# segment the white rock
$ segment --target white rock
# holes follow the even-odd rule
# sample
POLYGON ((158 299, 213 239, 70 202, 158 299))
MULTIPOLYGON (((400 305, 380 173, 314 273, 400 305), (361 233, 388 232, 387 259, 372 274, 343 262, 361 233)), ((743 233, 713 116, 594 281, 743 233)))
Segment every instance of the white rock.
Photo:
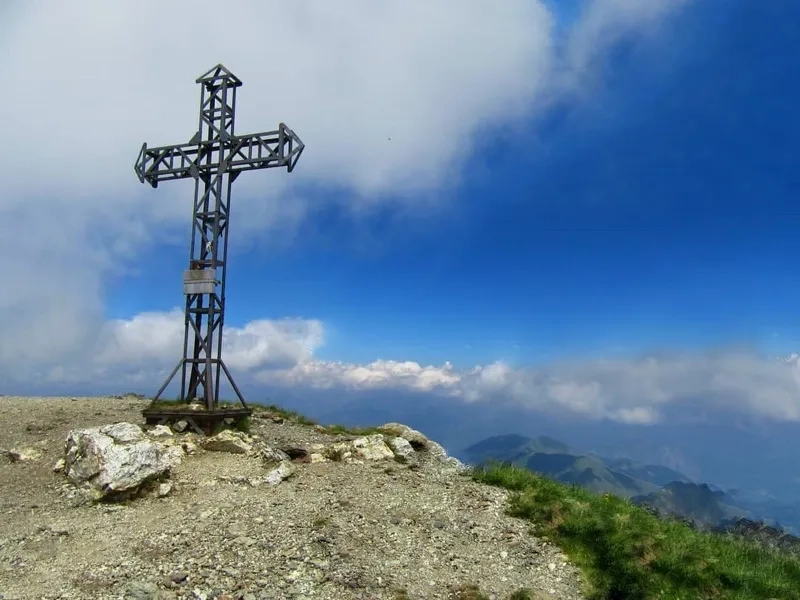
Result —
POLYGON ((161 424, 157 425, 148 431, 147 434, 151 437, 158 439, 173 438, 173 433, 171 429, 165 425, 161 424))
POLYGON ((132 443, 144 440, 144 434, 141 428, 137 425, 125 422, 122 422, 100 427, 99 432, 111 438, 117 442, 124 443, 132 443))
POLYGON ((294 467, 290 461, 282 461, 274 468, 268 472, 263 481, 269 485, 276 485, 290 476, 294 473, 294 467))
POLYGON ((257 453, 265 463, 269 464, 282 462, 283 461, 289 461, 290 457, 282 450, 266 446, 263 446, 257 449, 257 453))
POLYGON ((197 449, 197 445, 194 440, 190 439, 186 439, 181 442, 180 446, 185 453, 189 455, 196 453, 197 449))
POLYGON ((444 448, 439 444, 429 439, 422 433, 403 424, 397 423, 387 423, 378 428, 379 431, 402 438, 408 441, 413 448, 422 449, 427 451, 443 465, 445 472, 454 473, 464 473, 470 469, 456 458, 448 456, 444 448))
POLYGON ((210 451, 225 452, 237 454, 250 454, 253 450, 251 440, 243 432, 228 430, 224 430, 219 433, 205 440, 203 445, 206 450, 210 451))
POLYGON ((7 456, 11 462, 25 462, 38 460, 41 456, 41 452, 35 448, 29 447, 25 447, 23 448, 11 449, 6 451, 7 456))
POLYGON ((354 440, 350 443, 356 456, 365 460, 374 461, 392 459, 394 454, 384 440, 383 434, 375 434, 369 436, 361 437, 354 440))
POLYGON ((427 437, 419 431, 415 430, 404 424, 391 422, 393 423, 387 423, 377 428, 381 432, 406 439, 408 441, 414 446, 421 447, 427 447, 429 441, 427 437))
POLYGON ((445 470, 457 473, 463 473, 469 470, 469 468, 456 458, 448 456, 446 450, 438 443, 429 440, 428 443, 427 448, 431 455, 441 462, 445 469, 445 470))
POLYGON ((417 461, 416 453, 409 441, 402 437, 390 437, 386 442, 393 452, 395 456, 401 461, 405 463, 413 463, 417 461))
POLYGON ((173 487, 171 483, 167 482, 159 484, 157 491, 157 497, 164 497, 168 496, 171 492, 173 487))
POLYGON ((52 469, 56 473, 65 471, 65 460, 61 457, 55 464, 52 469))
POLYGON ((119 423, 115 425, 70 431, 66 442, 64 472, 72 483, 84 487, 93 499, 100 499, 119 492, 134 491, 147 481, 165 474, 180 463, 182 452, 179 448, 169 447, 145 437, 139 427, 130 423, 119 423))

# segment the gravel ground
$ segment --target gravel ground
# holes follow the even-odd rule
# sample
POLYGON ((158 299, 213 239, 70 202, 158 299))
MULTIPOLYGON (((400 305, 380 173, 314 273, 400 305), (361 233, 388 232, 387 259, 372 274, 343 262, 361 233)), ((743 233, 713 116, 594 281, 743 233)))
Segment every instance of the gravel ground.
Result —
MULTIPOLYGON (((258 457, 202 451, 186 456, 171 475, 172 492, 164 498, 147 495, 117 504, 88 504, 79 500, 63 474, 53 472, 53 466, 62 456, 68 431, 123 421, 141 424, 146 400, 134 398, 36 398, 0 397, 0 591, 0 599, 233 599, 389 599, 480 598, 455 592, 475 584, 487 598, 506 600, 515 590, 530 589, 532 599, 582 599, 580 575, 557 548, 529 533, 528 523, 505 515, 506 491, 481 485, 445 469, 435 456, 419 451, 419 469, 388 461, 359 464, 336 462, 298 464, 292 477, 275 486, 249 484, 265 474, 265 465, 258 457), (29 455, 29 460, 13 461, 8 455, 13 450, 29 455)), ((251 433, 264 443, 279 448, 334 443, 342 438, 305 425, 254 418, 251 433)))

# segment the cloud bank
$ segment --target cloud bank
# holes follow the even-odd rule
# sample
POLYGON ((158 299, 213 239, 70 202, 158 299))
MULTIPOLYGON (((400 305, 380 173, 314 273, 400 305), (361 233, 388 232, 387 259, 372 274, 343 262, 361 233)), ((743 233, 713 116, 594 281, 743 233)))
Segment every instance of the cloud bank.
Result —
MULTIPOLYGON (((800 355, 778 359, 741 351, 615 359, 587 359, 518 368, 500 362, 458 370, 451 364, 421 365, 413 361, 377 360, 365 365, 320 360, 314 355, 325 343, 325 324, 313 319, 256 320, 240 328, 227 327, 224 342, 224 358, 240 384, 268 386, 295 390, 331 390, 333 397, 342 392, 371 390, 411 392, 448 398, 461 403, 487 403, 498 407, 512 405, 556 415, 641 425, 655 424, 669 418, 670 412, 714 410, 778 421, 800 421, 800 355)), ((183 314, 178 308, 166 313, 150 313, 108 323, 93 354, 78 361, 63 362, 40 375, 50 381, 81 382, 98 391, 135 385, 150 395, 180 357, 183 338, 183 314)))

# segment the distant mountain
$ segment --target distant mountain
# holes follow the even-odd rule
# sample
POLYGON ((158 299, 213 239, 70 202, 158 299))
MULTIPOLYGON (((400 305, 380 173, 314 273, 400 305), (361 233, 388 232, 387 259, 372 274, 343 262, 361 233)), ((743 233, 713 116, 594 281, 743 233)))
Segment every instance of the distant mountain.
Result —
POLYGON ((567 445, 546 436, 541 436, 534 438, 513 434, 490 437, 474 444, 462 452, 469 456, 468 461, 474 464, 479 464, 487 460, 500 460, 512 462, 519 458, 538 453, 545 454, 567 454, 571 452, 567 445))
POLYGON ((514 464, 542 474, 560 482, 579 486, 596 493, 608 493, 627 498, 663 516, 669 515, 683 518, 701 526, 719 527, 738 518, 751 517, 750 512, 736 505, 732 497, 720 490, 713 489, 707 484, 697 484, 678 471, 664 466, 642 464, 626 458, 605 458, 592 454, 579 454, 572 452, 566 444, 545 436, 530 438, 519 435, 502 435, 488 438, 468 447, 458 455, 468 464, 478 465, 494 460, 514 464))
POLYGON ((723 492, 711 489, 710 485, 675 481, 668 484, 656 492, 647 495, 631 497, 631 501, 636 504, 649 506, 656 514, 678 516, 703 526, 716 527, 744 518, 751 518, 750 514, 745 510, 732 504, 733 500, 723 492))
POLYGON ((690 482, 691 480, 684 474, 674 469, 660 465, 645 465, 626 458, 618 458, 614 459, 603 459, 605 463, 609 468, 627 475, 631 477, 643 480, 652 483, 656 485, 663 486, 674 481, 690 482))
POLYGON ((607 459, 594 455, 584 455, 573 453, 566 444, 546 436, 531 438, 514 434, 489 437, 461 451, 459 458, 470 464, 480 464, 493 460, 511 463, 535 471, 562 482, 581 486, 597 493, 610 493, 628 498, 656 493, 665 483, 672 481, 689 481, 684 475, 665 467, 641 464, 628 459, 607 459))
POLYGON ((756 493, 746 493, 739 490, 730 490, 726 493, 732 500, 736 506, 742 507, 752 514, 757 515, 769 525, 777 527, 795 535, 800 535, 800 504, 777 500, 767 495, 760 495, 756 493))

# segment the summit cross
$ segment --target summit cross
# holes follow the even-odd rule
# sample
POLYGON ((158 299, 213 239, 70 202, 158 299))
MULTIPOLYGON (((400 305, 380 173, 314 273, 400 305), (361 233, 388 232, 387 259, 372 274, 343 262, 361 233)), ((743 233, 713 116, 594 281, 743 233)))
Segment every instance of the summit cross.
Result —
POLYGON ((221 421, 229 418, 238 419, 250 415, 251 411, 222 358, 222 336, 226 299, 225 294, 231 189, 234 181, 244 171, 280 167, 292 172, 304 148, 302 141, 284 123, 280 123, 277 130, 254 134, 236 135, 234 129, 237 90, 243 83, 223 65, 219 64, 195 80, 201 87, 199 128, 188 143, 150 148, 144 143, 135 164, 135 171, 140 181, 156 188, 159 182, 190 178, 195 181, 189 264, 183 275, 185 302, 185 324, 183 356, 156 394, 152 405, 142 412, 150 424, 183 419, 199 432, 204 429, 207 434, 221 421), (194 399, 202 400, 202 407, 159 407, 158 400, 180 369, 182 374, 179 404, 187 405, 194 399), (221 407, 219 400, 220 378, 224 373, 240 402, 240 407, 221 407))

